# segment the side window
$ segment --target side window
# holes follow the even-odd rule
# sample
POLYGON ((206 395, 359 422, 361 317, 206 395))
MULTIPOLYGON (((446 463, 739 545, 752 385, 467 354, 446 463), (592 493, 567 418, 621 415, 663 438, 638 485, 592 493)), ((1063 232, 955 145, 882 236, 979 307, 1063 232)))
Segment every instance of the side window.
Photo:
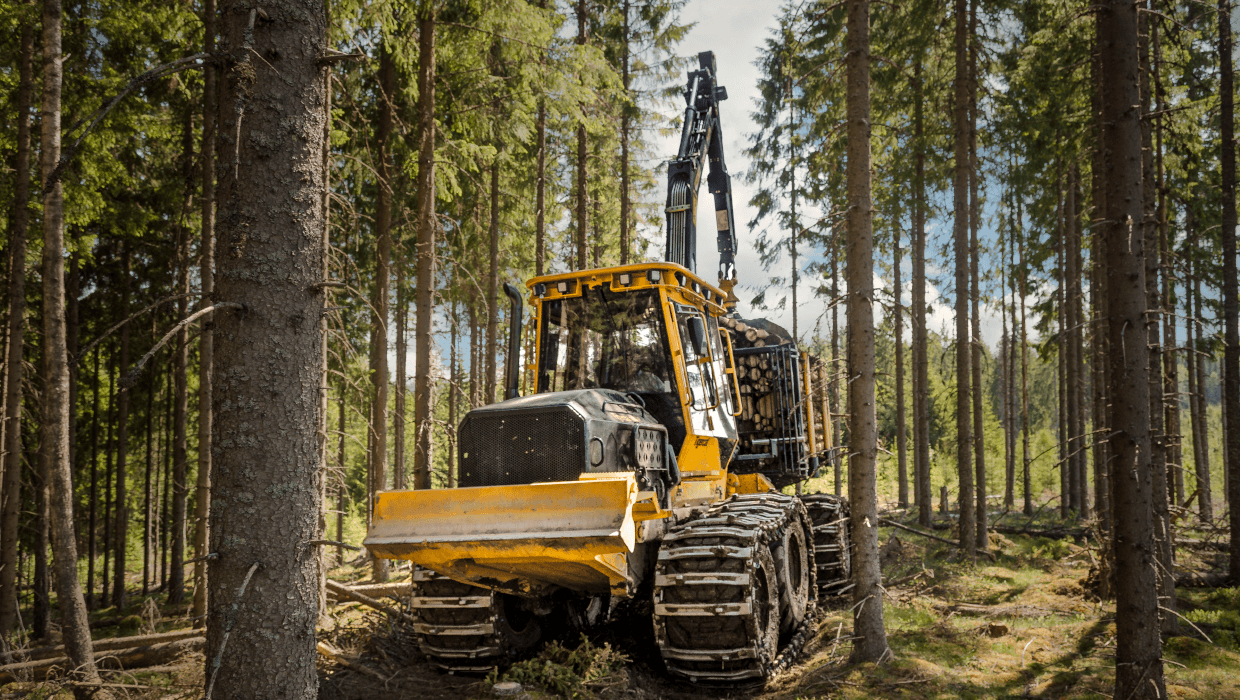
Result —
POLYGON ((691 407, 696 410, 711 410, 719 405, 719 394, 715 377, 714 363, 721 355, 718 349, 718 340, 710 341, 711 327, 705 314, 690 306, 675 304, 677 324, 683 352, 688 391, 691 407), (694 340, 695 336, 702 343, 704 352, 699 355, 694 340), (695 324, 700 332, 693 330, 695 324))

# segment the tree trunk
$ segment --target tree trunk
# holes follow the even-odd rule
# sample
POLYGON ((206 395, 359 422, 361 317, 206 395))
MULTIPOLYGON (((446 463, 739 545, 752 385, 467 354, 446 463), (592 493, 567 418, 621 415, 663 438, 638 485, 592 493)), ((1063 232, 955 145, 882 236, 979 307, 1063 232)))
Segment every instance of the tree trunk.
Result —
MULTIPOLYGON (((99 678, 92 651, 88 615, 77 571, 77 543, 74 531, 72 469, 69 461, 70 425, 69 359, 66 341, 65 308, 64 202, 62 185, 57 182, 44 187, 43 204, 43 387, 40 444, 40 455, 47 479, 49 512, 54 544, 54 558, 62 637, 76 677, 87 682, 97 682, 99 678)), ((59 0, 45 0, 43 6, 43 64, 41 172, 46 182, 60 158, 62 67, 62 8, 59 0)))
POLYGON ((1192 348, 1196 379, 1194 422, 1200 443, 1200 456, 1197 469, 1199 483, 1198 488, 1202 489, 1198 499, 1212 500, 1212 476, 1208 418, 1208 406, 1206 380, 1206 336, 1204 328, 1204 314, 1200 275, 1205 272, 1199 268, 1204 266, 1199 263, 1198 275, 1190 277, 1194 282, 1194 295, 1196 299, 1195 316, 1193 322, 1196 335, 1192 348))
POLYGON ((1068 470, 1073 509, 1082 519, 1089 516, 1089 501, 1086 490, 1083 394, 1083 335, 1081 331, 1082 313, 1081 307, 1082 291, 1081 279, 1082 273, 1080 217, 1078 210, 1079 170, 1074 162, 1068 169, 1065 203, 1066 265, 1065 309, 1066 313, 1066 369, 1065 373, 1066 387, 1065 403, 1067 410, 1068 462, 1064 465, 1068 470))
POLYGON ((1103 147, 1107 157, 1106 230, 1105 253, 1109 278, 1108 298, 1112 396, 1127 398, 1111 402, 1110 445, 1113 460, 1112 501, 1117 593, 1116 697, 1141 699, 1166 697, 1159 631, 1150 453, 1148 337, 1144 327, 1146 296, 1143 237, 1132 235, 1132 228, 1141 224, 1143 195, 1137 6, 1123 0, 1106 0, 1097 16, 1096 25, 1101 50, 1103 147))
POLYGON ((1023 219, 1023 209, 1018 196, 1017 211, 1017 234, 1018 238, 1020 281, 1019 285, 1020 299, 1021 392, 1022 456, 1022 479, 1023 511, 1026 516, 1032 517, 1034 513, 1032 497, 1028 384, 1028 345, 1026 315, 1027 277, 1024 244, 1023 219))
MULTIPOLYGON (((978 230, 980 223, 980 205, 978 196, 979 178, 976 137, 977 105, 977 0, 969 0, 967 129, 968 156, 970 260, 971 340, 969 344, 971 355, 971 376, 973 427, 973 447, 975 451, 976 485, 976 547, 984 552, 988 549, 987 523, 987 487, 984 434, 982 371, 982 341, 981 336, 979 298, 980 253, 978 241, 978 230)), ((962 500, 962 511, 967 502, 962 500)), ((965 537, 963 528, 960 537, 965 537)))
MULTIPOLYGON (((128 440, 129 401, 131 390, 123 389, 118 395, 115 500, 115 521, 113 529, 113 581, 112 604, 122 613, 126 603, 125 579, 128 525, 129 521, 126 472, 128 440)), ((130 312, 129 307, 131 254, 127 242, 122 248, 121 317, 126 318, 130 312)), ((124 377, 129 370, 129 354, 130 324, 126 323, 120 330, 120 345, 119 376, 124 377)))
POLYGON ((909 489, 907 465, 907 444, 904 384, 903 310, 902 305, 900 231, 899 221, 895 221, 893 228, 894 263, 893 268, 894 280, 893 284, 894 298, 895 378, 897 441, 898 491, 898 503, 901 508, 906 508, 909 503, 909 489))
MULTIPOLYGON (((840 384, 839 380, 840 368, 838 309, 839 305, 838 268, 839 247, 833 243, 830 253, 831 258, 832 302, 831 340, 832 378, 830 383, 832 399, 832 413, 841 414, 842 402, 840 384)), ((834 495, 841 495, 842 488, 841 459, 840 450, 836 450, 832 456, 834 484, 834 495)), ((832 419, 830 423, 834 432, 832 444, 837 446, 842 444, 839 420, 832 419)))
MULTIPOLYGON (((369 501, 372 505, 377 492, 387 489, 388 439, 387 430, 389 375, 388 360, 389 340, 391 258, 392 244, 392 212, 394 169, 392 164, 393 104, 396 92, 395 65, 391 50, 385 46, 381 49, 379 70, 380 102, 377 128, 378 156, 377 170, 378 188, 376 220, 377 250, 375 280, 376 304, 371 318, 373 342, 371 376, 373 391, 372 397, 371 432, 373 442, 372 461, 372 481, 369 501)), ((372 577, 377 582, 387 581, 389 564, 386 558, 374 557, 372 561, 372 577)))
MULTIPOLYGON (((147 398, 145 432, 145 469, 143 487, 143 539, 142 596, 149 594, 150 569, 152 558, 153 526, 152 477, 154 463, 153 443, 154 435, 154 400, 158 384, 157 375, 152 369, 147 376, 147 398)), ((158 355, 152 359, 152 365, 157 361, 158 355)))
MULTIPOLYGON (((1227 0, 1219 0, 1219 38, 1221 119, 1221 185, 1223 206, 1221 235, 1223 280, 1222 293, 1225 339, 1222 375, 1225 381, 1223 393, 1223 413, 1230 418, 1240 414, 1240 317, 1238 313, 1237 289, 1236 238, 1234 107, 1231 25, 1231 3, 1227 0)), ((1230 532, 1240 534, 1240 461, 1240 430, 1225 431, 1224 451, 1230 504, 1230 532)), ((1228 568, 1233 582, 1240 584, 1240 537, 1232 536, 1228 568)))
POLYGON ((23 21, 20 31, 17 143, 13 219, 9 234, 11 269, 8 282, 8 322, 7 329, 4 448, 0 508, 0 640, 7 640, 18 625, 18 593, 17 586, 19 518, 21 505, 22 466, 21 413, 23 399, 26 256, 27 240, 30 216, 30 114, 32 98, 34 41, 32 22, 23 21))
POLYGON ((1109 433, 1109 408, 1110 374, 1108 330, 1106 326, 1108 295, 1106 290, 1108 285, 1104 249, 1106 224, 1100 215, 1106 211, 1105 156, 1102 146, 1102 129, 1101 45, 1096 37, 1091 48, 1090 103, 1094 141, 1091 151, 1091 237, 1091 261, 1092 275, 1090 292, 1093 304, 1093 322, 1091 326, 1091 351, 1095 367, 1093 399, 1094 421, 1094 481, 1095 507, 1101 538, 1099 559, 1102 585, 1099 594, 1105 600, 1113 596, 1113 554, 1109 545, 1111 534, 1110 483, 1111 462, 1108 441, 1100 438, 1109 433))
POLYGON ((115 390, 117 371, 117 359, 114 352, 109 361, 109 396, 105 458, 103 538, 103 558, 101 576, 100 607, 107 607, 110 594, 109 580, 110 566, 110 554, 112 550, 112 483, 113 458, 115 450, 115 443, 113 439, 113 432, 117 414, 117 396, 115 390))
POLYGON ((266 3, 261 23, 256 21, 257 10, 234 0, 221 12, 223 43, 228 49, 219 139, 220 157, 233 161, 234 167, 221 169, 220 242, 219 299, 242 308, 222 310, 216 318, 220 332, 213 384, 229 400, 218 403, 212 479, 211 528, 210 601, 207 641, 206 698, 218 687, 218 697, 311 697, 316 693, 315 630, 318 614, 319 551, 308 543, 320 532, 321 488, 319 425, 323 312, 322 239, 324 80, 318 61, 326 41, 325 9, 320 0, 288 0, 266 3))
POLYGON ((417 279, 418 285, 415 348, 415 470, 414 489, 430 488, 430 462, 432 443, 432 426, 431 403, 432 385, 431 366, 434 280, 435 276, 435 232, 436 228, 434 178, 435 132, 435 17, 433 9, 426 9, 418 16, 418 40, 419 44, 417 125, 418 147, 418 206, 417 279))
POLYGON ((974 559, 976 546, 973 471, 973 443, 970 408, 971 359, 969 313, 970 287, 969 208, 968 90, 969 80, 967 45, 968 33, 968 0, 955 0, 955 25, 954 182, 954 224, 956 343, 956 384, 957 468, 959 483, 959 539, 967 557, 974 559))
POLYGON ((1160 399, 1164 414, 1164 427, 1169 499, 1178 504, 1185 500, 1180 431, 1178 383, 1178 370, 1175 349, 1177 341, 1173 274, 1170 269, 1172 263, 1168 248, 1167 192, 1165 188, 1164 133, 1165 90, 1162 81, 1162 57, 1159 25, 1156 21, 1152 35, 1154 95, 1156 102, 1155 111, 1159 114, 1154 123, 1156 189, 1157 199, 1155 216, 1158 229, 1158 270, 1161 274, 1160 302, 1164 310, 1162 322, 1165 341, 1161 360, 1163 373, 1160 399))
MULTIPOLYGON (((170 556, 173 563, 167 588, 167 603, 178 604, 184 600, 184 570, 186 529, 188 436, 188 390, 189 338, 188 327, 182 327, 177 334, 173 355, 173 375, 174 383, 172 429, 172 465, 171 484, 165 484, 165 489, 171 488, 170 556)), ((177 304, 177 322, 187 316, 189 306, 191 253, 190 248, 190 231, 187 225, 178 225, 177 276, 177 293, 183 295, 177 304)), ((183 135, 182 153, 185 181, 184 220, 190 216, 195 184, 192 111, 187 103, 183 135)))
POLYGON ((99 347, 96 345, 94 358, 91 439, 91 457, 88 526, 87 542, 88 554, 85 599, 88 610, 93 610, 97 608, 94 587, 97 550, 98 500, 98 434, 100 403, 99 399, 100 387, 99 347))
POLYGON ((394 489, 401 490, 406 488, 406 452, 405 447, 407 356, 408 294, 405 288, 405 260, 402 247, 396 267, 396 341, 395 400, 392 425, 393 439, 393 455, 394 489))
MULTIPOLYGON (((579 270, 587 269, 588 194, 588 143, 586 126, 583 121, 577 125, 576 140, 577 144, 575 193, 576 213, 575 229, 576 257, 575 268, 579 270)), ((576 11, 578 28, 576 44, 585 45, 588 39, 588 5, 586 0, 578 0, 576 11)), ((494 399, 488 398, 487 403, 494 399)))
POLYGON ((1074 493, 1072 487, 1067 405, 1068 389, 1067 375, 1068 331, 1066 293, 1067 275, 1065 271, 1067 234, 1065 211, 1065 200, 1062 173, 1058 173, 1056 181, 1057 211, 1057 222, 1056 269, 1058 280, 1055 296, 1055 305, 1058 330, 1057 337, 1057 414, 1058 460, 1057 467, 1060 477, 1060 510, 1062 519, 1068 519, 1075 510, 1074 493))
POLYGON ((1159 566, 1157 574, 1161 630, 1167 634, 1177 634, 1178 620, 1175 613, 1174 569, 1172 547, 1172 522, 1168 504, 1166 449, 1162 387, 1162 353, 1160 328, 1159 251, 1156 201, 1155 156, 1153 145, 1151 84, 1150 31, 1157 32, 1157 23, 1150 24, 1148 15, 1142 13, 1139 17, 1140 45, 1139 49, 1141 106, 1142 174, 1143 187, 1141 232, 1143 237, 1146 307, 1150 311, 1145 316, 1149 390, 1150 464, 1154 535, 1159 566))
POLYGON ((626 101, 621 106, 621 120, 620 137, 621 157, 620 168, 621 172, 620 183, 620 265, 625 265, 629 263, 630 236, 629 229, 631 212, 630 195, 630 135, 632 119, 631 106, 627 101, 634 98, 631 92, 630 55, 631 27, 630 22, 631 0, 622 0, 621 7, 623 15, 623 38, 621 48, 621 79, 626 101))
POLYGON ((500 157, 498 153, 490 168, 490 190, 489 194, 490 212, 488 231, 489 251, 488 258, 486 336, 485 358, 483 383, 484 387, 483 403, 488 404, 496 401, 497 344, 499 308, 498 303, 498 275, 499 239, 500 157))
MULTIPOLYGON (((207 554, 212 442, 212 379, 214 351, 213 338, 213 316, 207 315, 201 319, 199 343, 198 430, 198 471, 195 487, 194 570, 194 589, 192 615, 196 629, 204 624, 207 607, 207 561, 203 558, 207 554)), ((204 62, 203 130, 201 144, 201 170, 202 188, 201 211, 201 236, 199 256, 201 305, 204 309, 214 303, 214 260, 216 114, 218 109, 218 88, 213 62, 204 62)), ((204 51, 209 53, 215 50, 216 28, 216 0, 203 0, 204 30, 204 51)))
MULTIPOLYGON (((456 460, 455 455, 457 423, 457 404, 461 378, 459 372, 458 349, 458 305, 457 300, 453 299, 449 324, 449 345, 450 349, 449 368, 448 411, 448 423, 446 430, 448 439, 447 474, 447 488, 455 487, 456 460)), ((454 287, 458 284, 459 278, 454 274, 454 287)))
POLYGON ((881 662, 891 655, 884 628, 883 601, 877 539, 877 495, 876 474, 877 444, 875 340, 873 313, 873 254, 870 155, 869 0, 850 0, 848 4, 847 47, 847 152, 848 234, 847 250, 849 347, 848 374, 851 379, 849 393, 849 491, 852 539, 854 546, 854 635, 857 639, 852 654, 853 662, 881 662))
POLYGON ((933 516, 930 471, 930 462, 927 327, 925 260, 926 241, 925 220, 926 213, 925 178, 925 158, 922 69, 922 61, 919 53, 914 63, 914 125, 915 161, 913 209, 913 307, 912 312, 913 334, 912 340, 914 387, 913 409, 915 442, 914 457, 915 500, 917 504, 920 526, 929 527, 933 516))

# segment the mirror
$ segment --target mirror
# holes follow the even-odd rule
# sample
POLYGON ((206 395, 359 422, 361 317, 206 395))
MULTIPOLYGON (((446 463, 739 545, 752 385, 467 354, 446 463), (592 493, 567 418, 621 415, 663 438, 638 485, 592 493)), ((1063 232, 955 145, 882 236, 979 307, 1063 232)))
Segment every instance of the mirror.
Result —
POLYGON ((703 320, 700 316, 694 315, 687 318, 687 331, 696 356, 700 358, 708 355, 705 326, 703 320))

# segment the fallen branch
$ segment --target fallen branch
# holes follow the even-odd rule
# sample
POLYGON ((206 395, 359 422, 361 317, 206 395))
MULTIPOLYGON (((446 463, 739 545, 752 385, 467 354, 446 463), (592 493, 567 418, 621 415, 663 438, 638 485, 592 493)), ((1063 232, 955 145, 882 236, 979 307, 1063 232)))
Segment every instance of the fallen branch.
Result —
MULTIPOLYGON (((92 643, 94 653, 98 654, 103 651, 112 651, 186 639, 203 635, 201 630, 188 629, 171 632, 97 640, 92 643)), ((13 650, 0 655, 0 663, 10 663, 19 658, 24 662, 47 659, 66 655, 65 645, 58 645, 21 650, 13 650)))
MULTIPOLYGON (((179 640, 122 649, 96 656, 96 664, 101 669, 112 669, 129 670, 154 666, 168 663, 187 653, 202 651, 206 640, 202 635, 179 640)), ((16 681, 25 677, 35 680, 42 680, 55 673, 63 673, 72 668, 71 661, 66 657, 62 656, 53 658, 0 666, 0 684, 16 681)))
POLYGON ((341 598, 346 598, 383 612, 398 619, 411 623, 415 622, 411 616, 393 607, 364 594, 356 592, 348 587, 329 579, 326 582, 327 588, 341 598))
POLYGON ((408 582, 388 582, 390 583, 371 584, 367 584, 348 587, 351 592, 371 597, 377 599, 384 597, 400 598, 409 595, 412 590, 412 583, 408 582))
POLYGON ((1225 573, 1210 573, 1190 572, 1182 574, 1176 576, 1175 583, 1176 587, 1195 588, 1219 588, 1228 586, 1230 579, 1229 574, 1225 573))
POLYGON ((376 670, 347 657, 339 650, 333 647, 328 643, 323 641, 319 641, 316 646, 318 653, 326 658, 347 668, 356 672, 371 676, 386 683, 389 679, 376 670))

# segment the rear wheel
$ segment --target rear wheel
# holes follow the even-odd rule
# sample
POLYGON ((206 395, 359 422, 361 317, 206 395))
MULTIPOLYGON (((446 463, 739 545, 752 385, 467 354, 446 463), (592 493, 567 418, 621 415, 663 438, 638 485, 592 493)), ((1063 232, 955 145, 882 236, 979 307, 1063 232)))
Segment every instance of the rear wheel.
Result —
POLYGON ((813 570, 810 566, 806 530, 800 518, 796 518, 783 532, 780 544, 773 552, 776 567, 783 584, 780 588, 780 633, 785 636, 790 634, 804 623, 811 597, 813 570))
POLYGON ((485 673, 499 664, 521 656, 533 648, 542 638, 542 630, 537 616, 523 606, 520 598, 460 582, 418 566, 414 571, 412 606, 416 622, 414 626, 420 648, 432 663, 449 672, 485 673))

